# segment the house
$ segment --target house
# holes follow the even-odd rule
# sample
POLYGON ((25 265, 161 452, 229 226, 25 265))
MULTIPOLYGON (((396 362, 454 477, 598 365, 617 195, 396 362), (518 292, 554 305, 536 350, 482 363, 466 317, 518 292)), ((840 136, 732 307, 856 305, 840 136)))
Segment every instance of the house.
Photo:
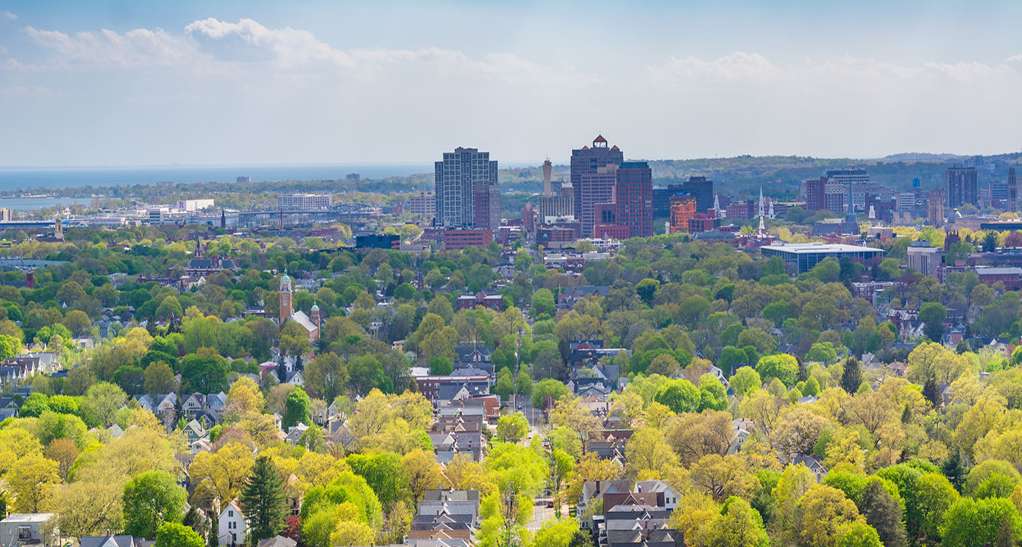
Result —
POLYGON ((609 286, 594 286, 588 285, 565 289, 559 292, 557 297, 559 306, 571 308, 579 301, 591 295, 595 295, 605 297, 609 294, 609 286))
POLYGON ((195 393, 186 397, 182 403, 181 409, 183 414, 191 418, 196 418, 204 412, 206 408, 206 395, 199 393, 195 393))
POLYGON ((472 542, 475 529, 475 518, 469 514, 452 514, 442 511, 434 515, 417 515, 413 518, 411 526, 406 535, 408 539, 414 540, 421 539, 461 539, 467 542, 472 542))
POLYGON ((633 489, 633 493, 663 493, 664 506, 672 511, 677 508, 680 498, 680 494, 672 488, 663 480, 648 480, 644 481, 636 481, 633 489))
POLYGON ((581 497, 578 504, 581 507, 587 507, 600 501, 606 493, 626 493, 630 491, 630 482, 624 478, 620 480, 604 481, 586 481, 583 486, 581 497))
POLYGON ((432 432, 428 433, 434 447, 435 458, 439 463, 448 464, 457 454, 466 454, 473 462, 481 462, 487 454, 486 438, 480 431, 475 432, 454 432, 446 433, 432 432))
POLYGON ((0 522, 0 547, 19 547, 23 545, 51 545, 58 534, 54 531, 49 530, 49 524, 55 517, 55 513, 15 513, 0 522))
POLYGON ((503 311, 503 296, 499 294, 489 295, 484 292, 480 292, 473 295, 462 295, 458 297, 456 310, 472 310, 479 306, 497 311, 498 313, 503 311))
POLYGON ((455 349, 457 362, 468 363, 472 363, 487 362, 491 361, 493 349, 485 347, 456 347, 455 349))
POLYGON ((299 387, 304 387, 304 378, 301 370, 295 370, 288 373, 285 383, 299 387))
POLYGON ((14 366, 0 366, 0 390, 5 391, 18 384, 23 376, 20 367, 14 366))
POLYGON ((792 460, 791 465, 803 464, 813 472, 819 482, 826 475, 826 471, 824 469, 822 464, 818 459, 811 455, 799 454, 792 460))
POLYGON ((125 535, 120 535, 116 536, 85 536, 81 538, 80 547, 135 547, 140 544, 133 536, 125 535))
POLYGON ((293 445, 297 445, 299 441, 302 436, 309 428, 306 424, 298 423, 297 425, 290 427, 285 439, 287 443, 293 445))
POLYGON ((187 441, 190 444, 207 437, 208 433, 203 425, 196 420, 193 419, 187 423, 184 429, 184 433, 187 441))
POLYGON ((462 393, 462 388, 471 397, 489 395, 490 379, 489 375, 483 374, 472 376, 455 376, 451 375, 443 376, 418 376, 414 377, 420 392, 426 399, 438 405, 443 401, 449 401, 453 400, 462 393))
POLYGON ((296 547, 297 543, 292 539, 278 535, 277 537, 262 540, 258 543, 258 547, 296 547))
POLYGON ((245 518, 236 500, 230 502, 220 515, 219 520, 218 540, 220 546, 230 546, 234 547, 244 545, 246 536, 247 526, 245 518))

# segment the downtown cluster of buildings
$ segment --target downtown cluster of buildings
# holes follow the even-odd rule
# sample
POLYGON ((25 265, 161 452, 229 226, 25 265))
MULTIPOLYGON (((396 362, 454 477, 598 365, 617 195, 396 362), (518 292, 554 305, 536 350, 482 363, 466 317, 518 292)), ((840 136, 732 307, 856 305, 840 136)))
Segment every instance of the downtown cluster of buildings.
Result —
MULTIPOLYGON (((572 151, 569 181, 552 180, 552 164, 548 159, 543 166, 543 192, 536 207, 527 203, 523 212, 523 228, 536 236, 538 243, 568 242, 583 238, 620 239, 651 236, 657 197, 652 185, 652 168, 644 161, 625 161, 623 151, 600 135, 591 144, 572 151)), ((422 192, 409 201, 409 213, 433 217, 433 224, 426 236, 428 240, 442 241, 447 248, 461 248, 469 242, 485 244, 498 238, 496 234, 502 227, 497 162, 489 160, 489 153, 473 148, 458 148, 452 153, 444 153, 443 160, 435 163, 435 192, 422 192)), ((686 198, 700 203, 704 213, 712 200, 712 181, 701 179, 698 190, 685 187, 686 198)))

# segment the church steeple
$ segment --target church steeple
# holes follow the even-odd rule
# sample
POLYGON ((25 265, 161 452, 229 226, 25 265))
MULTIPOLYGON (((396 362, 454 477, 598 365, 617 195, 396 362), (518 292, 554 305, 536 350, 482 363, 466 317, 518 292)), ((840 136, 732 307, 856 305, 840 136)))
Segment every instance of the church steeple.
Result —
POLYGON ((293 313, 292 291, 291 280, 285 269, 284 275, 280 278, 280 290, 279 323, 282 328, 287 320, 293 313))

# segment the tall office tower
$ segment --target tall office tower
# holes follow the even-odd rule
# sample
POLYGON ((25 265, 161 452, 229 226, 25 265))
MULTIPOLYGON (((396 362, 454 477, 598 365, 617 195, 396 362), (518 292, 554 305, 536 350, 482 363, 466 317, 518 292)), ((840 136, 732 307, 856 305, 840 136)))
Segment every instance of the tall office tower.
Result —
POLYGON ((489 152, 480 152, 475 148, 459 148, 452 153, 443 153, 443 161, 435 162, 435 191, 436 209, 435 226, 447 228, 476 228, 487 229, 491 227, 494 221, 491 199, 495 193, 497 197, 496 222, 499 226, 499 197, 498 166, 496 161, 489 161, 489 152), (487 211, 477 216, 476 211, 477 203, 487 211), (477 190, 485 194, 486 200, 476 199, 477 190), (489 225, 476 226, 476 221, 484 219, 489 225))
POLYGON ((857 168, 848 169, 830 170, 826 171, 826 176, 831 184, 846 186, 850 184, 854 187, 849 200, 854 206, 865 208, 865 195, 871 185, 870 177, 868 173, 865 169, 857 168))
POLYGON ((960 207, 967 204, 978 206, 977 170, 973 167, 955 167, 946 168, 946 192, 947 206, 952 209, 960 207))
POLYGON ((551 185, 552 183, 552 162, 548 159, 543 162, 543 197, 552 197, 553 193, 551 185))
POLYGON ((539 221, 541 224, 546 222, 549 217, 561 218, 573 216, 573 209, 572 205, 573 199, 571 196, 561 197, 543 197, 539 198, 538 209, 539 221))
POLYGON ((609 164, 602 167, 597 168, 595 172, 582 174, 578 183, 574 187, 575 191, 574 206, 576 220, 580 221, 583 237, 593 237, 593 230, 597 222, 595 209, 597 204, 614 203, 614 194, 617 181, 616 173, 618 164, 609 164))
POLYGON ((942 227, 945 219, 944 214, 944 190, 930 190, 927 211, 927 218, 930 225, 936 227, 942 227))
POLYGON ((1014 212, 1018 212, 1018 193, 1016 173, 1014 167, 1010 167, 1009 171, 1007 184, 1008 188, 1008 210, 1014 212))
POLYGON ((817 179, 808 179, 804 181, 805 187, 806 209, 812 211, 822 210, 827 208, 826 190, 827 181, 827 177, 821 177, 817 179))
POLYGON ((488 229, 495 230, 499 228, 501 219, 500 214, 500 198, 499 185, 486 181, 480 181, 475 184, 474 195, 474 220, 473 227, 479 229, 488 229))
POLYGON ((697 213, 696 199, 687 195, 679 194, 671 197, 670 208, 671 213, 669 222, 670 230, 665 233, 689 232, 689 220, 695 217, 697 213))
POLYGON ((857 223, 856 216, 854 210, 853 188, 853 184, 852 180, 847 180, 848 197, 846 217, 846 222, 853 223, 857 223))
POLYGON ((686 193, 695 198, 697 203, 697 211, 700 213, 706 213, 709 209, 713 207, 714 196, 713 187, 713 181, 703 176, 690 176, 687 181, 682 182, 681 187, 681 192, 686 193))
POLYGON ((652 190, 652 171, 647 162, 633 162, 629 161, 621 164, 617 170, 617 176, 615 198, 617 205, 617 224, 629 228, 630 237, 651 237, 653 233, 652 190))
POLYGON ((583 222, 583 233, 585 237, 591 236, 593 214, 592 205, 599 202, 585 195, 582 183, 582 176, 589 174, 596 174, 598 169, 613 165, 620 165, 623 161, 623 153, 617 146, 609 147, 606 139, 599 135, 592 143, 592 147, 584 146, 580 149, 573 149, 570 165, 570 179, 573 190, 574 217, 583 222), (589 224, 587 229, 585 218, 589 218, 589 224))

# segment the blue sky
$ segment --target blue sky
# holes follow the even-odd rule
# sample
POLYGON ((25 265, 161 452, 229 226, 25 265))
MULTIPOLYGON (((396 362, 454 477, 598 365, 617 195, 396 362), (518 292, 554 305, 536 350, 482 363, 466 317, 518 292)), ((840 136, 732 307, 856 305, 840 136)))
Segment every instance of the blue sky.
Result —
POLYGON ((478 146, 505 163, 540 163, 545 156, 560 161, 601 132, 633 158, 684 158, 754 154, 874 157, 900 152, 998 153, 1020 150, 1022 137, 1022 2, 818 2, 273 2, 36 2, 0 0, 0 166, 16 166, 428 162, 457 146, 478 146))

